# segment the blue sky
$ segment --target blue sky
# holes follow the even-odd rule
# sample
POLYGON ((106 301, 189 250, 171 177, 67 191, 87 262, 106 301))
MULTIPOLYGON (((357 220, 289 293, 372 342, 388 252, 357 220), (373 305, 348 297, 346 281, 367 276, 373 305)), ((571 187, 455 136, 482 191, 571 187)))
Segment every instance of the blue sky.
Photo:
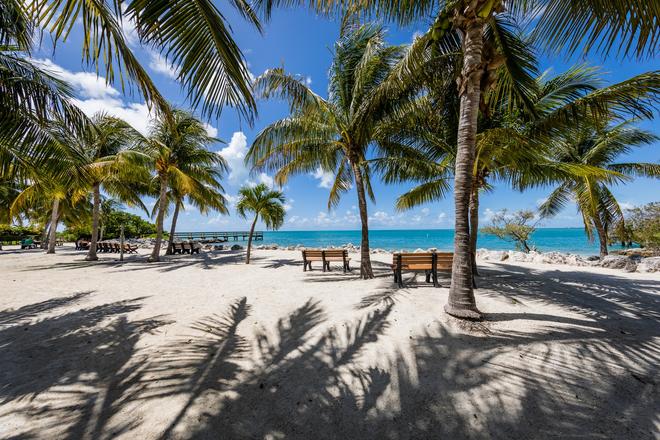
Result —
MULTIPOLYGON (((289 72, 303 75, 316 93, 327 96, 327 73, 332 57, 332 46, 338 35, 338 23, 301 9, 277 10, 261 35, 243 21, 223 1, 222 6, 233 28, 236 40, 245 54, 251 72, 256 76, 271 67, 284 66, 289 72)), ((41 60, 54 71, 73 84, 77 92, 79 105, 88 114, 103 111, 123 118, 145 133, 149 122, 149 114, 137 91, 122 93, 120 84, 109 85, 81 61, 81 26, 77 27, 67 41, 53 49, 45 37, 41 48, 33 53, 33 57, 41 60)), ((327 211, 328 182, 323 173, 293 177, 283 189, 287 198, 287 218, 283 230, 359 229, 359 218, 356 209, 356 198, 353 192, 346 193, 336 210, 327 211)), ((209 132, 225 142, 211 147, 226 158, 232 168, 224 183, 228 200, 233 201, 240 185, 260 181, 271 183, 272 177, 264 174, 251 175, 242 162, 242 158, 253 139, 263 127, 288 114, 286 104, 275 101, 259 101, 259 116, 252 128, 240 120, 231 108, 226 108, 221 117, 208 120, 209 132)), ((375 180, 374 186, 377 202, 369 205, 370 225, 373 229, 453 228, 453 198, 401 213, 394 210, 394 201, 409 185, 385 185, 375 180)), ((660 60, 603 59, 594 53, 586 57, 575 56, 568 60, 563 57, 545 55, 541 57, 542 68, 558 73, 579 62, 602 66, 608 83, 620 81, 643 72, 660 68, 660 60)), ((129 25, 125 25, 125 31, 138 56, 165 97, 180 107, 186 107, 185 96, 175 80, 176 69, 154 51, 140 47, 129 25)), ((494 191, 482 196, 480 215, 483 223, 499 209, 533 209, 551 190, 547 188, 520 193, 498 184, 494 191)), ((181 231, 224 230, 246 229, 248 222, 236 215, 232 206, 230 216, 211 214, 203 216, 193 208, 189 208, 180 216, 177 229, 181 231)), ((638 205, 659 199, 658 183, 647 179, 637 179, 632 183, 616 187, 613 191, 623 206, 638 205)), ((421 22, 404 28, 389 26, 388 40, 392 45, 411 42, 414 34, 427 28, 429 23, 421 22)), ((575 207, 571 206, 557 216, 542 223, 545 227, 567 227, 582 226, 575 207)), ((636 151, 623 160, 636 160, 658 163, 660 155, 657 144, 636 151)), ((654 121, 643 122, 642 127, 656 132, 654 121)))

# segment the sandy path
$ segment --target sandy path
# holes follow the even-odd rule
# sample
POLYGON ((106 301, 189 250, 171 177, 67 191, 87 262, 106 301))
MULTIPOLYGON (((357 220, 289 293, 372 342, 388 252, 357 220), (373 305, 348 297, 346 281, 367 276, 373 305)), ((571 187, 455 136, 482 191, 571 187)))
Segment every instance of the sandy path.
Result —
POLYGON ((526 264, 483 264, 477 292, 478 304, 489 320, 469 329, 442 313, 449 280, 441 279, 442 288, 429 287, 419 278, 404 289, 396 289, 386 268, 387 255, 376 255, 379 278, 367 281, 357 280, 355 274, 303 272, 298 251, 255 251, 254 266, 241 264, 242 254, 227 251, 191 256, 176 256, 161 264, 149 265, 134 256, 119 266, 116 255, 102 255, 101 263, 85 264, 82 253, 66 247, 53 256, 36 251, 0 254, 0 438, 93 439, 217 438, 230 439, 329 438, 384 439, 451 438, 660 438, 660 394, 658 388, 660 357, 660 274, 629 274, 608 269, 526 264))

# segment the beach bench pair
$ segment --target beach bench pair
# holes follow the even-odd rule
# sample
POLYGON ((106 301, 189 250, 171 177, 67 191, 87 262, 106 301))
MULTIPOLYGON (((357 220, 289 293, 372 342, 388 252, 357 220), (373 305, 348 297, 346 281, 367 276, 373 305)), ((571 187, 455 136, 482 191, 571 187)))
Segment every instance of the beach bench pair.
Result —
POLYGON ((438 271, 451 272, 453 261, 453 253, 445 252, 430 252, 428 253, 397 253, 393 254, 393 261, 391 266, 393 271, 394 280, 400 288, 404 287, 402 275, 403 271, 410 272, 424 272, 426 277, 426 283, 432 282, 435 287, 439 287, 438 280, 438 271))
POLYGON ((323 272, 330 271, 330 262, 341 262, 344 273, 351 270, 350 267, 350 259, 348 256, 348 251, 344 249, 335 249, 321 250, 311 249, 302 251, 303 265, 303 271, 312 270, 312 262, 322 262, 322 268, 323 272))
MULTIPOLYGON (((108 242, 103 241, 97 243, 97 251, 107 253, 121 253, 121 247, 120 243, 108 242)), ((132 254, 133 253, 137 253, 138 245, 131 245, 125 242, 124 247, 124 252, 132 254)))
POLYGON ((175 254, 191 254, 191 255, 195 253, 199 254, 201 247, 202 246, 195 242, 176 242, 172 244, 172 253, 175 254))

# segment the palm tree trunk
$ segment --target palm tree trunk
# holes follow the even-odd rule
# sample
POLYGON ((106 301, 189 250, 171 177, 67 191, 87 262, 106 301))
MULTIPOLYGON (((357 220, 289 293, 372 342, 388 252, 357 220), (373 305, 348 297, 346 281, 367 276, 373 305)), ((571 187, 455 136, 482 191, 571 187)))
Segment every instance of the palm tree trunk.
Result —
POLYGON ((59 214, 59 199, 55 198, 53 201, 51 217, 50 225, 50 229, 48 243, 48 247, 47 254, 55 254, 56 238, 56 233, 59 214))
POLYGON ((170 233, 168 241, 168 246, 166 251, 166 255, 171 255, 173 252, 173 246, 175 230, 181 203, 180 200, 177 199, 175 203, 175 208, 172 220, 171 225, 170 233))
POLYGON ((160 252, 162 240, 164 215, 167 207, 167 178, 161 175, 160 182, 160 191, 159 204, 156 224, 157 230, 156 239, 152 253, 148 259, 149 262, 159 262, 160 252))
POLYGON ((43 231, 41 235, 41 241, 40 248, 44 250, 48 249, 47 248, 47 241, 49 234, 50 220, 48 220, 45 225, 43 231))
POLYGON ((103 241, 104 233, 105 229, 105 225, 101 225, 99 229, 99 241, 103 241))
POLYGON ((256 215, 254 220, 251 226, 249 234, 247 247, 246 260, 246 264, 249 264, 250 262, 251 249, 253 233, 255 228, 258 217, 258 215, 256 215))
POLYGON ((360 275, 362 279, 370 279, 374 278, 373 270, 370 259, 369 239, 368 228, 368 219, 367 204, 363 178, 359 166, 354 161, 351 164, 353 168, 358 199, 358 205, 361 222, 361 252, 360 275))
POLYGON ((602 258, 608 255, 607 233, 602 223, 600 218, 596 215, 594 218, 594 225, 596 229, 598 236, 600 249, 599 250, 600 257, 602 258))
POLYGON ((95 183, 93 187, 93 207, 92 226, 92 230, 90 246, 88 253, 85 260, 90 261, 94 261, 98 260, 97 251, 98 231, 99 227, 100 205, 100 184, 95 183))
POLYGON ((479 188, 474 182, 473 184, 472 193, 470 201, 469 211, 470 219, 470 226, 469 230, 470 234, 471 266, 473 276, 479 276, 476 260, 476 255, 479 220, 478 214, 479 208, 479 188))
POLYGON ((451 284, 447 303, 445 307, 446 313, 459 318, 480 319, 481 315, 476 306, 473 288, 469 223, 469 209, 476 140, 477 122, 480 98, 480 80, 482 75, 483 23, 479 18, 466 18, 462 47, 464 60, 459 83, 460 115, 458 131, 454 186, 455 204, 455 228, 454 253, 451 284))

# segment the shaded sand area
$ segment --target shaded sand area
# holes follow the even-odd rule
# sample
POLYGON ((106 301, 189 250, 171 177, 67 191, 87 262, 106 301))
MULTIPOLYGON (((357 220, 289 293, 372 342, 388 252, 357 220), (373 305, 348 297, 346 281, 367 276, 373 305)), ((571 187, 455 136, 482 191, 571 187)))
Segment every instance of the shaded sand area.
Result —
POLYGON ((375 255, 378 278, 365 282, 355 274, 303 272, 299 251, 255 251, 253 266, 241 264, 242 253, 226 251, 174 257, 160 264, 146 264, 133 255, 121 266, 116 255, 101 255, 102 261, 92 264, 82 261, 85 254, 66 247, 53 256, 37 251, 0 254, 0 439, 144 439, 173 438, 271 439, 582 438, 651 439, 660 437, 660 274, 627 274, 616 270, 545 265, 484 263, 476 298, 488 321, 467 326, 443 314, 449 279, 441 279, 442 288, 428 287, 420 276, 404 289, 395 289, 387 264, 388 255, 375 255))

